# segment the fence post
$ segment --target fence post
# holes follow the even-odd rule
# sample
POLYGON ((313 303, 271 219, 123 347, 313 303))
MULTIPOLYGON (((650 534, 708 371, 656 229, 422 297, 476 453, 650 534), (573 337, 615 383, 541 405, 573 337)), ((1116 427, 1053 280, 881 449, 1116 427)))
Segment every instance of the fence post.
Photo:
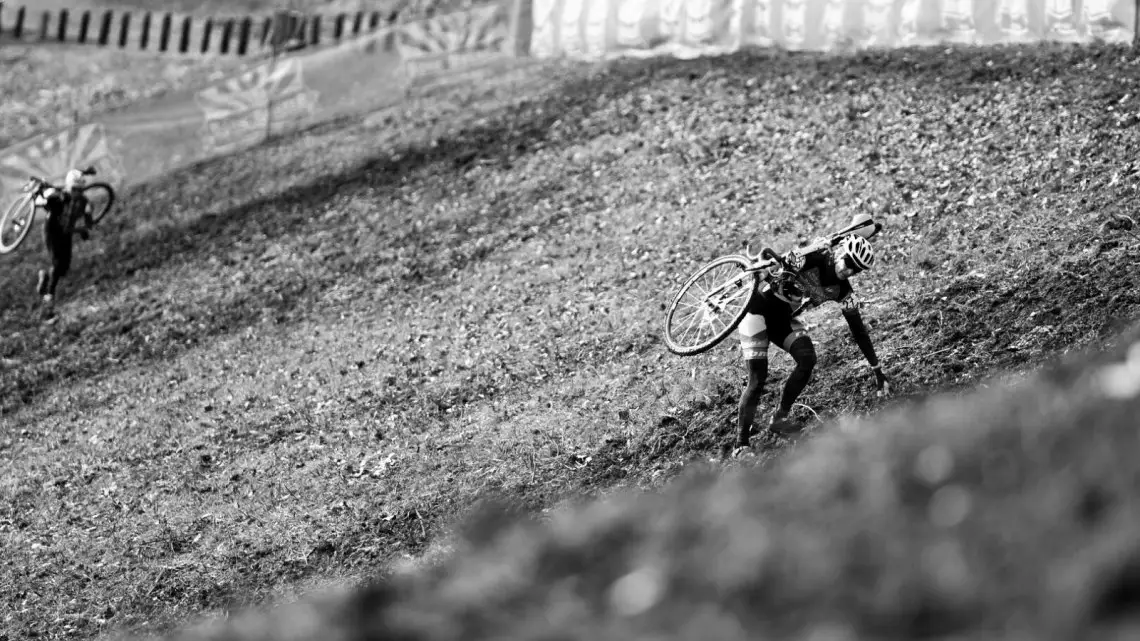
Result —
POLYGON ((126 48, 129 40, 130 24, 131 16, 129 12, 124 12, 123 16, 120 22, 119 36, 118 41, 120 49, 126 48))
POLYGON ((143 17, 140 36, 140 49, 145 50, 148 48, 150 35, 151 21, 151 12, 146 12, 143 17))
POLYGON ((1140 0, 1135 0, 1134 5, 1134 15, 1133 28, 1134 32, 1133 45, 1136 45, 1140 40, 1140 0))
POLYGON ((16 22, 14 30, 14 36, 17 40, 22 39, 23 31, 23 25, 25 17, 25 9, 22 5, 17 12, 16 22))
POLYGON ((58 26, 57 37, 60 42, 66 42, 67 36, 67 28, 69 16, 69 11, 66 9, 62 9, 59 14, 59 22, 58 26))
POLYGON ((224 54, 229 54, 229 47, 233 29, 233 22, 231 18, 224 21, 222 33, 219 53, 224 54))
POLYGON ((240 56, 245 56, 248 50, 248 45, 252 29, 252 18, 246 16, 240 23, 237 54, 240 56))
POLYGON ((262 48, 267 47, 270 41, 270 35, 272 31, 274 18, 271 15, 270 17, 266 17, 262 24, 261 34, 259 41, 262 48))
POLYGON ((192 18, 189 16, 185 16, 183 20, 182 32, 180 41, 179 52, 183 54, 187 53, 189 49, 192 26, 192 18))
POLYGON ((44 11, 41 18, 40 37, 41 42, 48 40, 49 27, 51 18, 51 13, 48 11, 44 11))
POLYGON ((369 23, 369 31, 373 31, 377 30, 380 20, 380 13, 377 11, 373 11, 370 16, 369 23))
POLYGON ((168 49, 169 40, 171 28, 172 18, 171 14, 167 13, 163 18, 161 27, 159 47, 159 51, 166 52, 168 49))
POLYGON ((311 44, 315 46, 319 46, 321 39, 321 16, 317 14, 313 16, 312 27, 312 39, 311 44))
POLYGON ((207 54, 209 50, 211 31, 213 26, 213 22, 212 18, 206 18, 202 32, 202 38, 200 48, 200 54, 207 54))
POLYGON ((363 26, 364 20, 364 14, 362 11, 358 11, 356 14, 353 25, 353 36, 359 36, 361 32, 363 26))
POLYGON ((105 11, 101 22, 98 43, 101 46, 107 46, 110 35, 111 25, 113 17, 113 12, 110 10, 105 11))
POLYGON ((82 44, 86 44, 88 31, 90 22, 90 11, 84 11, 80 20, 79 35, 79 42, 82 44))
POLYGON ((345 15, 341 13, 336 16, 334 26, 334 32, 333 36, 335 40, 339 42, 342 37, 345 19, 345 15))

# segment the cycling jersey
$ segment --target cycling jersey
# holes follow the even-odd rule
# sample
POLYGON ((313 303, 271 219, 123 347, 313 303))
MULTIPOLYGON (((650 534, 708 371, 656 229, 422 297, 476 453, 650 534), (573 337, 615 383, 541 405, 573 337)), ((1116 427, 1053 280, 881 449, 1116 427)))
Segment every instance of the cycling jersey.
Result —
POLYGON ((88 201, 81 191, 69 192, 65 190, 53 190, 44 197, 43 207, 48 213, 49 224, 56 226, 60 233, 70 233, 74 231, 76 224, 81 217, 86 217, 88 201))
MULTIPOLYGON (((51 268, 45 272, 42 271, 37 283, 38 294, 54 298, 58 284, 70 270, 73 252, 73 241, 72 236, 79 218, 87 216, 87 199, 79 192, 70 193, 64 190, 52 190, 44 196, 42 205, 48 213, 43 228, 44 243, 51 262, 51 268)), ((87 234, 85 229, 78 233, 87 234)))
POLYGON ((743 356, 746 360, 766 358, 769 344, 774 342, 787 352, 798 338, 807 335, 806 329, 795 317, 804 310, 831 301, 838 302, 849 325, 854 339, 872 366, 877 365, 877 360, 867 331, 858 310, 858 302, 850 282, 839 277, 835 269, 833 255, 828 247, 801 254, 791 252, 784 258, 791 269, 777 283, 762 282, 759 289, 750 301, 744 318, 738 328, 743 356))
POLYGON ((855 303, 851 282, 838 278, 831 250, 826 247, 803 255, 791 251, 785 258, 792 270, 776 287, 775 295, 794 305, 803 306, 806 301, 809 306, 818 306, 829 301, 851 304, 855 303))

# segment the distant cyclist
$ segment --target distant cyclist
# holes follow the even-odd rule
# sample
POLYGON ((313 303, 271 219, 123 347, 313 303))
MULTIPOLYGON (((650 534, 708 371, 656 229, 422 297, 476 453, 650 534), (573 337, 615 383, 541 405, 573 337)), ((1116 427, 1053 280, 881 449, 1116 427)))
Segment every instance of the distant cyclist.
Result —
POLYGON ((73 235, 77 234, 84 240, 89 240, 89 229, 94 226, 88 200, 83 193, 88 177, 97 173, 90 167, 84 170, 72 169, 66 174, 63 189, 49 188, 44 191, 41 205, 48 213, 44 226, 44 242, 51 264, 50 269, 38 271, 37 290, 43 301, 45 312, 51 315, 57 287, 60 281, 70 270, 73 248, 73 235), (77 229, 76 224, 82 218, 85 226, 77 229))
POLYGON ((803 325, 795 318, 803 311, 830 301, 838 302, 855 341, 871 367, 879 393, 890 393, 889 381, 883 373, 867 329, 861 316, 849 279, 874 265, 874 253, 869 241, 860 235, 846 235, 833 248, 824 238, 803 249, 788 252, 783 258, 788 267, 780 276, 760 282, 738 330, 749 379, 739 401, 737 448, 749 446, 756 411, 768 373, 768 346, 772 341, 791 355, 797 364, 785 383, 779 406, 772 415, 767 428, 772 434, 786 434, 799 429, 788 417, 793 405, 808 383, 816 362, 815 348, 803 325))

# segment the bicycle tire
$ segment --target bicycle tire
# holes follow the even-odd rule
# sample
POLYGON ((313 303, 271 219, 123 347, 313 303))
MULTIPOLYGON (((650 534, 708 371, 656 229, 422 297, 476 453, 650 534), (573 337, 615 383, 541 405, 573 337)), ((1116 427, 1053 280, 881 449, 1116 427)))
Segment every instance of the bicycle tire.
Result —
POLYGON ((23 195, 8 206, 0 220, 0 254, 7 254, 15 250, 26 238, 34 224, 36 208, 31 195, 23 195), (8 229, 21 210, 26 211, 24 219, 20 224, 20 228, 9 239, 8 229))
POLYGON ((98 224, 109 212, 115 203, 116 197, 115 191, 110 184, 102 182, 97 182, 84 187, 83 194, 93 206, 92 217, 92 224, 98 224), (100 190, 105 193, 105 197, 100 200, 93 199, 89 193, 95 190, 100 190))
POLYGON ((759 274, 746 272, 754 262, 741 255, 725 255, 701 267, 684 283, 673 298, 665 316, 664 343, 671 353, 683 356, 697 355, 709 350, 724 340, 734 331, 745 315, 759 279, 759 274), (701 315, 698 330, 709 324, 710 336, 689 341, 684 335, 682 324, 686 330, 692 328, 693 320, 683 323, 679 315, 687 296, 697 301, 686 305, 696 310, 693 315, 701 315), (692 291, 703 278, 712 275, 712 286, 701 295, 692 291), (724 284, 729 288, 724 293, 718 294, 715 303, 709 301, 709 295, 724 284), (724 267, 728 274, 717 276, 713 272, 724 267), (715 327, 717 319, 721 327, 715 327))

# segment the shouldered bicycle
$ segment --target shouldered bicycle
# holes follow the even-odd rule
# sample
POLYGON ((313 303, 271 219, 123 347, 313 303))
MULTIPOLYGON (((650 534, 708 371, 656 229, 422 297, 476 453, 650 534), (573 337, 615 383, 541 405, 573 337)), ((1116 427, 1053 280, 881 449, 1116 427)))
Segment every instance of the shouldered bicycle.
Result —
MULTIPOLYGON (((672 353, 683 356, 695 355, 708 351, 729 336, 744 318, 750 301, 762 279, 774 281, 792 270, 782 257, 770 248, 765 248, 757 255, 751 254, 746 245, 744 254, 731 254, 720 257, 704 265, 691 275, 677 291, 667 309, 664 321, 664 343, 672 353)), ((856 233, 870 239, 881 231, 882 225, 864 214, 856 216, 853 222, 839 231, 799 251, 805 253, 836 245, 845 236, 856 233)))
MULTIPOLYGON (((0 220, 0 254, 6 254, 15 250, 25 239, 33 226, 37 211, 44 208, 47 202, 47 196, 53 190, 62 192, 63 188, 39 177, 31 176, 22 188, 22 194, 8 206, 0 220)), ((94 182, 83 187, 81 192, 91 206, 90 219, 92 225, 99 223, 109 212, 115 203, 116 195, 112 186, 104 182, 94 182)), ((76 220, 67 220, 66 224, 69 231, 74 231, 76 220)), ((82 172, 86 175, 92 175, 96 173, 92 166, 82 172)))

